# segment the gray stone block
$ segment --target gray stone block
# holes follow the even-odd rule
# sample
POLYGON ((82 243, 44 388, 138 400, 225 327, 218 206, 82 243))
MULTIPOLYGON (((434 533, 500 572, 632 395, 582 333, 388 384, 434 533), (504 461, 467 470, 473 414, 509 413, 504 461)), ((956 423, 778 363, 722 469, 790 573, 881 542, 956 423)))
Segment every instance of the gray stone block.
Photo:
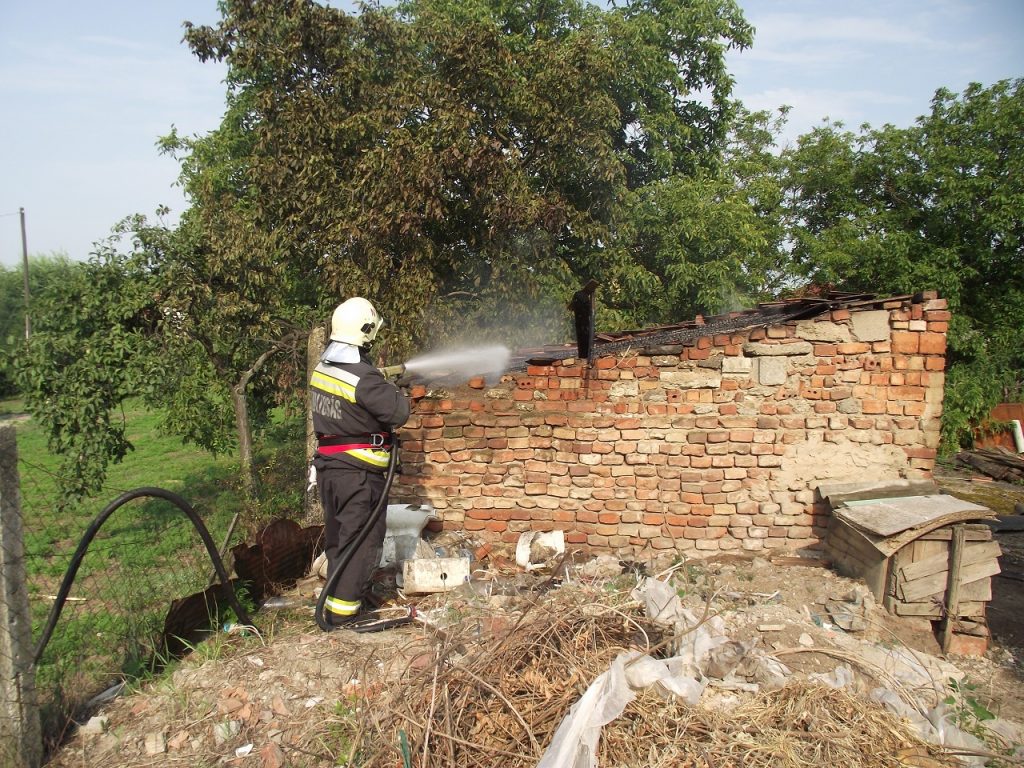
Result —
POLYGON ((855 339, 861 342, 883 341, 890 339, 889 311, 884 310, 876 310, 872 311, 856 312, 851 313, 853 332, 855 339))
POLYGON ((764 386, 771 386, 785 384, 787 377, 787 362, 784 358, 778 357, 764 357, 756 359, 756 374, 758 383, 764 386))

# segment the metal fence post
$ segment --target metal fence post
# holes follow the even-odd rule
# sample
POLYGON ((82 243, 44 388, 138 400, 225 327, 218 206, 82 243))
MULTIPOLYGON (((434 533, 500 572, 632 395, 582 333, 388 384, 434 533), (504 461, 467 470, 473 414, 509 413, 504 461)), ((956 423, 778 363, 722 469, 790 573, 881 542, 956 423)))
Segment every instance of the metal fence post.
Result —
POLYGON ((31 623, 27 590, 15 429, 11 426, 0 426, 0 764, 14 768, 37 768, 42 762, 42 743, 39 713, 35 696, 31 623))

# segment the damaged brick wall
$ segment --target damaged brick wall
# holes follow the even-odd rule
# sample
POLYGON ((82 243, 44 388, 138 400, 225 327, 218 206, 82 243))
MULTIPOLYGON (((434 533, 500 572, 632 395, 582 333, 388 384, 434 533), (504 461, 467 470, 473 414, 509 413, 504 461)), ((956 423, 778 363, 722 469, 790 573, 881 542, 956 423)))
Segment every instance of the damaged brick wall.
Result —
POLYGON ((921 300, 880 300, 869 306, 827 312, 818 318, 725 335, 700 337, 691 345, 645 349, 596 359, 593 368, 574 358, 529 366, 526 371, 507 375, 493 388, 478 380, 456 390, 434 390, 418 401, 403 436, 403 472, 392 493, 393 501, 427 501, 437 509, 445 528, 460 528, 488 539, 514 542, 523 531, 565 529, 568 543, 635 554, 645 549, 816 551, 828 525, 825 507, 816 504, 814 490, 820 481, 930 477, 938 447, 948 319, 945 300, 927 296, 921 300))

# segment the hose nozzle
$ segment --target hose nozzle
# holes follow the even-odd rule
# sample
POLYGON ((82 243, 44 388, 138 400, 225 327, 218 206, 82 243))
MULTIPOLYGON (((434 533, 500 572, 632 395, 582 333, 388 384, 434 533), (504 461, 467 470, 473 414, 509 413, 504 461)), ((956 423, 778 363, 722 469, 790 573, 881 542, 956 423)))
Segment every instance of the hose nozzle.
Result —
POLYGON ((380 369, 385 378, 391 381, 396 381, 402 377, 406 372, 406 368, 405 364, 394 364, 396 365, 387 366, 380 369))

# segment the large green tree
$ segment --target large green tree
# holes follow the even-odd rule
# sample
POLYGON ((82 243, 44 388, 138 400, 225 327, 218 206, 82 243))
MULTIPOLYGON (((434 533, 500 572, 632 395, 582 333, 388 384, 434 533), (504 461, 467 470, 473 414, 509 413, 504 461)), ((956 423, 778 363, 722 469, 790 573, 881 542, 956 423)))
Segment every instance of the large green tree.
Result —
POLYGON ((719 163, 687 172, 676 172, 636 191, 626 224, 620 229, 620 241, 627 249, 629 268, 626 295, 631 311, 623 313, 618 321, 674 322, 701 313, 714 313, 743 308, 778 294, 789 277, 783 222, 784 166, 773 146, 785 119, 785 111, 775 115, 766 112, 750 113, 740 108, 732 123, 719 163))
MULTIPOLYGON (((13 362, 25 337, 25 303, 23 266, 11 268, 0 267, 0 396, 16 395, 16 389, 13 371, 13 362)), ((29 257, 29 296, 38 296, 50 286, 60 286, 72 278, 71 273, 82 265, 77 262, 73 262, 63 253, 58 252, 50 254, 36 254, 29 257)), ((38 313, 32 312, 33 318, 42 312, 41 308, 38 313)))
POLYGON ((80 308, 43 328, 23 355, 22 379, 31 408, 49 426, 53 445, 81 470, 68 476, 77 494, 98 488, 106 465, 129 449, 116 410, 123 397, 140 393, 167 413, 167 427, 212 450, 238 445, 250 495, 256 492, 251 473, 252 429, 300 383, 302 336, 343 297, 359 293, 378 303, 388 321, 384 355, 393 357, 471 326, 506 318, 511 343, 530 315, 543 318, 545 306, 562 303, 583 277, 603 280, 606 301, 641 321, 652 314, 651 303, 630 301, 629 280, 649 268, 632 258, 633 235, 621 236, 646 190, 682 174, 715 173, 733 109, 724 53, 750 43, 751 31, 733 0, 637 0, 605 10, 578 0, 545 2, 411 0, 392 9, 364 6, 355 15, 304 0, 225 0, 218 26, 186 28, 186 40, 198 57, 228 64, 226 113, 218 129, 202 137, 166 136, 161 148, 179 157, 190 207, 173 230, 135 219, 121 228, 128 248, 103 247, 64 298, 80 308), (55 359, 67 372, 55 376, 55 359))
MULTIPOLYGON (((502 314, 524 317, 550 296, 560 302, 585 278, 596 277, 606 285, 604 300, 613 306, 634 304, 625 289, 637 264, 616 239, 638 191, 675 175, 716 167, 733 108, 723 55, 731 47, 749 45, 751 30, 731 0, 636 1, 607 10, 576 0, 526 4, 493 0, 411 0, 392 10, 366 7, 356 16, 309 2, 227 2, 219 26, 190 28, 186 38, 199 57, 227 62, 234 118, 246 137, 236 179, 245 190, 254 236, 287 244, 289 262, 314 278, 322 309, 344 295, 363 294, 380 304, 389 318, 395 352, 502 314)), ((269 248, 252 250, 250 258, 265 258, 269 248)))
POLYGON ((954 317, 950 326, 946 407, 943 420, 944 447, 949 451, 970 438, 970 428, 985 418, 994 402, 1024 397, 1024 324, 1019 320, 1024 306, 1024 149, 1024 80, 1013 80, 986 87, 974 83, 958 95, 942 88, 934 96, 931 112, 908 128, 863 128, 857 134, 829 124, 801 137, 795 150, 788 154, 790 202, 788 213, 796 270, 807 279, 823 284, 878 293, 937 289, 947 298, 954 317))

